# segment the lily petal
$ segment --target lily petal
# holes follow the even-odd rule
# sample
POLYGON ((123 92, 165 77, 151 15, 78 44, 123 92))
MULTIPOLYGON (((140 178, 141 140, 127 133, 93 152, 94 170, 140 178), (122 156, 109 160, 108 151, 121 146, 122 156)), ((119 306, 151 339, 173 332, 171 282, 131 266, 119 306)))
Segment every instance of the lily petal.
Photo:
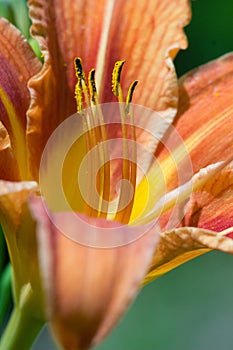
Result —
MULTIPOLYGON (((194 208, 192 208, 193 203, 192 198, 197 194, 204 193, 212 189, 213 193, 217 193, 224 198, 225 190, 227 191, 226 198, 228 195, 232 197, 230 193, 231 189, 231 175, 226 168, 231 162, 227 161, 210 165, 202 169, 196 174, 193 177, 190 181, 165 195, 164 206, 159 221, 162 231, 170 231, 173 227, 186 226, 186 225, 202 227, 198 225, 198 215, 196 218, 196 225, 194 225, 194 217, 192 220, 191 218, 194 208), (218 188, 214 189, 216 183, 218 188)), ((201 207, 208 205, 208 201, 207 203, 204 194, 203 196, 203 201, 198 202, 201 207)), ((210 207, 212 204, 212 198, 214 203, 216 198, 207 195, 207 197, 210 201, 210 207)), ((230 213, 228 225, 230 222, 231 213, 230 213)), ((201 208, 200 209, 199 216, 201 215, 201 208)), ((224 207, 223 212, 226 211, 224 207)), ((209 227, 204 228, 213 229, 209 227)), ((201 194, 199 198, 202 198, 201 194)), ((221 214, 221 208, 219 212, 221 214)))
MULTIPOLYGON (((194 174, 209 164, 228 159, 233 156, 232 139, 233 141, 233 102, 232 98, 233 90, 233 53, 222 56, 218 59, 200 67, 192 71, 180 79, 180 98, 178 115, 175 120, 175 125, 176 129, 182 138, 189 154, 193 165, 194 174)), ((157 153, 161 162, 161 166, 169 170, 164 172, 169 191, 177 186, 176 166, 169 157, 165 149, 160 148, 157 153)), ((173 132, 168 132, 163 141, 167 145, 172 144, 173 132)), ((179 156, 179 149, 174 151, 179 156)))
POLYGON ((57 125, 67 117, 75 112, 74 91, 76 79, 73 63, 74 58, 79 55, 83 60, 83 65, 86 72, 93 68, 97 69, 97 84, 99 88, 100 102, 110 102, 115 99, 111 91, 111 82, 112 70, 115 62, 120 59, 126 59, 128 63, 122 75, 122 83, 125 94, 133 80, 137 79, 141 82, 135 93, 135 102, 161 112, 171 121, 176 114, 177 102, 177 81, 172 60, 180 49, 186 48, 187 44, 183 29, 190 19, 189 1, 181 0, 175 3, 167 0, 162 3, 154 0, 144 1, 138 0, 134 3, 121 0, 115 1, 104 0, 72 1, 57 0, 53 1, 37 0, 30 0, 28 3, 33 24, 31 30, 32 36, 39 41, 44 57, 44 66, 41 72, 30 81, 32 104, 28 114, 29 121, 28 136, 29 149, 37 149, 37 155, 31 153, 31 158, 34 159, 34 174, 38 173, 39 161, 38 152, 41 153, 46 141, 57 125), (141 16, 143 12, 147 12, 147 16, 141 16))
MULTIPOLYGON (((97 2, 93 0, 83 1, 70 1, 59 0, 53 1, 53 7, 50 1, 40 0, 29 0, 30 15, 33 21, 32 33, 40 42, 43 50, 49 50, 52 64, 62 63, 66 65, 67 79, 72 92, 76 81, 73 65, 74 57, 78 56, 82 57, 86 71, 103 64, 108 83, 106 87, 105 83, 102 87, 111 93, 111 74, 115 62, 120 59, 129 60, 128 70, 123 76, 123 84, 127 89, 133 80, 138 79, 143 82, 137 93, 136 102, 157 110, 167 109, 167 104, 171 105, 170 98, 174 99, 174 91, 171 82, 174 78, 174 69, 169 58, 174 58, 180 48, 185 49, 188 44, 182 28, 189 22, 191 14, 188 0, 180 0, 175 3, 165 0, 162 4, 157 0, 126 2, 122 0, 114 1, 101 0, 97 2), (55 34, 58 38, 53 41, 55 34), (146 16, 141 15, 146 12, 146 16), (46 36, 42 35, 45 31, 46 36)), ((104 90, 102 102, 110 102, 113 97, 107 98, 104 90)))
POLYGON ((144 224, 153 220, 159 217, 160 226, 162 231, 169 230, 178 226, 184 217, 185 213, 184 208, 192 193, 200 189, 216 175, 220 173, 231 161, 226 161, 210 165, 202 169, 189 180, 177 188, 167 193, 164 186, 163 181, 158 182, 164 191, 163 196, 161 190, 154 189, 153 187, 159 178, 158 168, 154 170, 154 174, 150 171, 147 178, 141 182, 137 189, 135 200, 140 201, 140 198, 145 198, 143 205, 139 205, 138 211, 136 207, 134 214, 137 217, 133 224, 144 224), (156 176, 154 181, 153 175, 156 176), (158 192, 160 196, 158 198, 158 192))
POLYGON ((144 284, 148 283, 178 266, 192 259, 213 249, 215 249, 233 254, 233 240, 227 237, 208 230, 190 227, 183 227, 167 232, 162 233, 160 241, 155 251, 154 258, 149 271, 144 281, 144 284))
POLYGON ((186 213, 183 222, 184 226, 193 226, 211 230, 213 231, 220 232, 232 227, 233 232, 233 164, 226 167, 220 172, 206 182, 198 191, 193 193, 186 207, 186 213))
POLYGON ((3 229, 7 244, 11 262, 13 268, 14 290, 14 296, 16 304, 21 307, 30 300, 30 307, 35 316, 42 318, 43 308, 43 297, 41 292, 40 277, 37 255, 37 241, 35 233, 35 223, 30 214, 27 203, 28 196, 38 190, 38 184, 34 182, 16 182, 0 181, 0 221, 3 229))
MULTIPOLYGON (((103 21, 102 37, 108 35, 106 42, 101 40, 98 54, 102 56, 102 60, 97 61, 97 68, 102 65, 105 67, 103 77, 102 89, 100 93, 102 101, 111 101, 111 96, 107 93, 111 91, 111 72, 115 62, 120 59, 126 59, 126 66, 122 73, 122 85, 124 93, 136 78, 139 82, 134 94, 134 102, 157 111, 164 112, 170 121, 175 114, 177 103, 177 83, 175 71, 172 61, 180 49, 185 49, 187 46, 187 40, 182 28, 189 23, 190 15, 189 1, 181 0, 177 2, 152 0, 146 1, 137 0, 133 2, 121 0, 115 1, 110 14, 112 20, 108 29, 103 21), (101 54, 101 50, 105 50, 105 56, 101 54)), ((109 15, 105 11, 104 16, 109 15)), ((97 77, 101 73, 97 71, 97 77)), ((101 81, 101 77, 97 78, 101 81)))
MULTIPOLYGON (((43 69, 29 81, 29 85, 31 96, 31 104, 27 114, 28 119, 27 132, 27 140, 29 155, 30 170, 33 177, 38 180, 38 172, 40 161, 40 157, 43 151, 46 142, 54 129, 64 120, 69 116, 76 112, 74 95, 74 91, 69 88, 66 75, 67 65, 62 54, 60 44, 61 33, 59 28, 56 28, 56 23, 55 18, 60 18, 54 13, 55 9, 61 14, 63 10, 61 5, 52 1, 36 1, 28 0, 29 11, 33 24, 31 28, 31 35, 40 42, 41 49, 44 59, 43 69)), ((65 41, 68 43, 70 39, 67 34, 65 41)), ((72 7, 73 4, 70 4, 70 11, 73 12, 72 7)), ((72 65, 73 63, 74 57, 72 57, 72 65)), ((60 19, 58 23, 64 20, 60 19)))
MULTIPOLYGON (((33 197, 31 201, 31 207, 37 222, 37 228, 39 243, 42 274, 47 293, 47 305, 52 328, 57 338, 65 349, 86 349, 99 343, 112 328, 134 297, 150 263, 158 236, 155 232, 149 232, 134 242, 120 247, 104 249, 84 246, 72 240, 61 233, 56 225, 57 220, 65 220, 67 225, 71 225, 73 213, 64 213, 49 215, 39 198, 33 197)), ((86 234, 93 233, 98 237, 99 232, 105 228, 115 228, 118 224, 112 221, 107 221, 103 219, 88 218, 83 216, 87 223, 86 234), (102 228, 96 226, 97 221, 102 228)), ((126 226, 122 225, 121 233, 125 231, 126 226)))
POLYGON ((13 152, 18 163, 18 180, 20 176, 25 178, 26 161, 25 157, 26 153, 25 145, 26 113, 30 103, 30 95, 27 86, 27 82, 29 78, 40 70, 41 64, 26 41, 18 30, 12 25, 4 19, 0 17, 0 29, 1 33, 0 40, 0 58, 1 62, 0 71, 0 110, 1 120, 8 132, 13 152))
MULTIPOLYGON (((233 254, 233 243, 231 231, 233 231, 232 200, 233 174, 232 163, 224 167, 224 163, 217 163, 216 165, 212 165, 202 170, 194 176, 192 181, 193 189, 192 196, 185 207, 185 202, 174 212, 171 210, 160 217, 160 223, 162 231, 160 242, 156 249, 150 271, 145 280, 144 284, 154 279, 178 266, 198 256, 207 252, 211 249, 214 249, 233 254), (177 224, 186 226, 168 230, 168 228, 177 224), (187 227, 189 226, 197 226, 195 227, 187 227)), ((183 185, 180 189, 182 194, 182 189, 187 186, 183 185)), ((171 192, 171 194, 179 191, 179 189, 171 192)))

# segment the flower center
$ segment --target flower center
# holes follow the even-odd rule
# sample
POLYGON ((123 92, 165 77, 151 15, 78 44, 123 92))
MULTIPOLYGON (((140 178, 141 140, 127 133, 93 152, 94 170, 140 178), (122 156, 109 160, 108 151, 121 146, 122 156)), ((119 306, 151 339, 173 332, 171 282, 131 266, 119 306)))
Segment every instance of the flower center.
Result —
MULTIPOLYGON (((109 150, 108 126, 105 122, 102 107, 99 101, 95 80, 95 70, 93 69, 89 72, 87 80, 83 70, 81 58, 76 58, 74 62, 76 71, 77 81, 75 89, 75 95, 77 106, 77 112, 81 115, 84 129, 86 132, 86 143, 88 152, 87 191, 87 196, 84 211, 86 215, 96 217, 112 219, 126 224, 129 222, 133 206, 136 184, 137 162, 136 134, 135 130, 132 105, 131 104, 134 90, 138 82, 134 81, 129 88, 125 101, 123 95, 120 80, 122 68, 125 61, 121 60, 116 62, 112 73, 112 92, 116 97, 119 105, 122 158, 119 162, 121 170, 121 176, 120 187, 113 211, 111 204, 111 187, 114 182, 112 176, 110 148, 109 150), (98 196, 93 200, 93 193, 97 190, 98 196)), ((119 137, 119 125, 111 124, 112 131, 116 129, 115 135, 111 133, 113 138, 119 137)))

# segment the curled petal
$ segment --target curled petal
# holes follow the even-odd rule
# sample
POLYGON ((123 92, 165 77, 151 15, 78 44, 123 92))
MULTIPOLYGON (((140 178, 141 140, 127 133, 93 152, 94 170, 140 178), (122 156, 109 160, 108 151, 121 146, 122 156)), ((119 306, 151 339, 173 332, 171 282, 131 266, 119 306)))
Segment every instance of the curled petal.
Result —
MULTIPOLYGON (((190 200, 181 202, 177 207, 178 210, 171 210, 163 214, 160 218, 160 224, 163 231, 159 244, 156 249, 150 271, 144 282, 146 283, 154 279, 176 267, 212 249, 218 250, 233 254, 233 246, 232 233, 233 229, 232 210, 232 191, 233 181, 231 164, 225 165, 224 162, 209 166, 201 171, 193 177, 190 200), (168 229, 176 225, 185 226, 175 229, 168 229)), ((185 199, 184 193, 187 191, 189 186, 186 184, 179 189, 171 192, 168 196, 168 203, 173 200, 174 195, 180 193, 177 199, 185 199)))
MULTIPOLYGON (((44 60, 43 69, 29 81, 29 87, 31 95, 31 103, 27 115, 28 119, 27 132, 27 141, 29 152, 29 162, 30 170, 34 178, 38 179, 38 172, 40 161, 40 157, 43 151, 46 142, 54 129, 66 118, 76 112, 76 108, 74 96, 74 90, 69 88, 66 74, 67 68, 67 63, 62 54, 60 45, 61 33, 66 36, 65 42, 68 43, 70 39, 64 30, 56 27, 56 24, 63 21, 56 12, 57 10, 61 16, 64 8, 56 1, 28 0, 29 11, 33 24, 31 28, 31 35, 39 42, 44 60)), ((73 14, 72 3, 69 9, 73 14)), ((72 63, 73 65, 74 56, 72 56, 72 63)), ((69 27, 66 31, 69 32, 69 27)))
MULTIPOLYGON (((152 189, 148 196, 147 202, 144 206, 144 211, 141 212, 140 215, 134 223, 139 224, 144 224, 155 219, 159 217, 160 226, 162 231, 170 230, 174 227, 178 226, 184 217, 185 213, 185 205, 189 199, 193 192, 197 191, 205 186, 205 184, 212 180, 216 176, 229 164, 229 160, 225 162, 221 162, 207 166, 207 167, 202 169, 196 174, 188 181, 179 187, 172 191, 166 193, 157 200, 157 192, 152 189)), ((143 189, 146 187, 142 180, 137 196, 143 196, 143 189)), ((149 183, 152 178, 153 172, 148 175, 149 183)), ((155 176, 157 174, 155 169, 155 176)))
POLYGON ((153 260, 148 273, 144 281, 145 284, 155 279, 182 264, 198 256, 207 252, 211 249, 215 249, 233 254, 233 240, 223 235, 207 230, 190 227, 183 227, 167 232, 162 233, 160 241, 156 249, 153 260))
MULTIPOLYGON (((192 198, 196 196, 196 194, 205 193, 205 188, 210 190, 214 183, 218 182, 218 186, 216 189, 216 194, 218 190, 221 197, 227 189, 227 195, 231 196, 229 191, 231 186, 231 177, 226 169, 229 165, 229 161, 209 165, 205 168, 201 169, 198 173, 193 176, 191 180, 178 188, 168 193, 165 197, 166 198, 164 208, 160 217, 159 220, 162 231, 170 230, 174 227, 183 226, 194 226, 201 227, 198 223, 198 214, 194 221, 196 207, 192 207, 193 203, 192 198), (226 180, 226 184, 222 184, 221 177, 226 180), (192 210, 194 210, 193 218, 191 218, 192 214, 192 210), (226 172, 226 175, 221 175, 226 172)), ((204 199, 199 202, 202 207, 208 206, 208 201, 204 200, 205 195, 199 197, 204 199)), ((212 204, 213 197, 209 196, 210 207, 212 204)), ((231 221, 231 214, 229 214, 229 221, 225 225, 229 225, 231 221)), ((214 229, 213 227, 207 226, 206 229, 214 229)), ((201 207, 200 209, 199 215, 201 215, 201 207)))
MULTIPOLYGON (((72 222, 74 213, 69 212, 50 215, 39 198, 31 198, 31 208, 37 221, 37 230, 39 242, 42 277, 47 293, 47 301, 48 315, 55 335, 65 349, 86 349, 99 343, 107 334, 115 324, 134 297, 150 263, 157 239, 157 235, 151 231, 129 244, 119 247, 105 249, 85 246, 72 240, 61 232, 57 226, 59 221, 66 222, 68 229, 72 222)), ((84 215, 80 215, 86 222, 85 235, 95 234, 97 241, 99 233, 106 228, 113 229, 117 227, 117 223, 103 219, 88 218, 84 215)), ((126 226, 122 225, 120 229, 124 234, 126 226)), ((75 230, 80 231, 78 225, 75 230)))
POLYGON ((18 180, 20 176, 25 178, 26 162, 25 156, 26 152, 25 148, 26 114, 30 101, 30 95, 27 86, 27 82, 31 76, 35 74, 40 70, 41 64, 33 52, 30 46, 26 41, 18 30, 4 19, 0 17, 0 30, 1 34, 0 39, 0 58, 1 62, 0 71, 0 109, 1 121, 7 130, 10 138, 11 146, 18 164, 18 180))

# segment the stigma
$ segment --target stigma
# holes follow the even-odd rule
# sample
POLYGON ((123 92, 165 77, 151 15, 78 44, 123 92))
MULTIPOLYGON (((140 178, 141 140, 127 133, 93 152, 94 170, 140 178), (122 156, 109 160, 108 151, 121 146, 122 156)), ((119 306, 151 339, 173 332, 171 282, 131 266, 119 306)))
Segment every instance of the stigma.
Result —
POLYGON ((75 96, 78 114, 81 115, 85 131, 87 151, 89 155, 87 177, 87 192, 85 202, 84 213, 89 216, 100 218, 105 218, 117 221, 126 224, 130 223, 130 218, 133 208, 136 185, 137 167, 137 158, 136 135, 133 116, 132 101, 134 90, 139 81, 134 81, 129 88, 126 96, 124 99, 121 83, 121 73, 125 60, 120 60, 115 63, 112 73, 112 92, 119 104, 119 108, 121 136, 122 158, 119 162, 121 170, 121 176, 120 187, 113 211, 112 209, 111 200, 111 178, 112 174, 111 170, 110 151, 108 144, 108 140, 107 126, 105 121, 108 116, 104 115, 99 99, 95 79, 95 69, 90 70, 87 79, 83 67, 82 62, 80 58, 75 58, 74 62, 77 81, 75 88, 75 96), (93 200, 93 193, 98 193, 93 200))

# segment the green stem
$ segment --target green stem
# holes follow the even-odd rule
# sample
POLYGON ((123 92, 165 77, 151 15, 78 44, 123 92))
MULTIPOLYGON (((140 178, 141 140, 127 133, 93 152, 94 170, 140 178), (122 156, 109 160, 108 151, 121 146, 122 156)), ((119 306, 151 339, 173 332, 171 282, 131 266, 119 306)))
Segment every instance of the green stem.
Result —
POLYGON ((0 343, 0 350, 14 350, 18 349, 23 350, 29 350, 35 339, 40 330, 45 323, 41 320, 35 319, 31 317, 28 313, 16 307, 13 312, 11 316, 10 320, 4 333, 0 343))

